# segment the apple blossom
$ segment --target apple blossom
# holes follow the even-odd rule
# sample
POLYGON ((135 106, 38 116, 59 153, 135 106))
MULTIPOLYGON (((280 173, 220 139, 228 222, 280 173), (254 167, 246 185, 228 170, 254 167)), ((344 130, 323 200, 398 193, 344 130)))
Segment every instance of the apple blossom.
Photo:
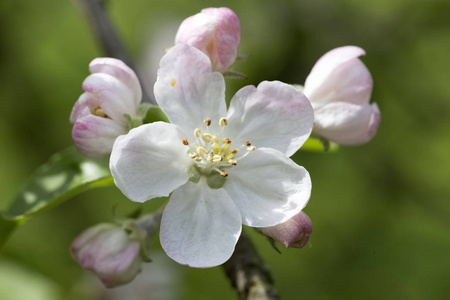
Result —
POLYGON ((90 63, 89 67, 91 74, 84 81, 82 86, 85 93, 83 93, 75 104, 71 113, 70 120, 74 125, 72 131, 72 137, 76 147, 80 153, 90 157, 98 157, 106 155, 110 153, 115 140, 119 135, 126 134, 129 130, 130 124, 140 123, 142 119, 138 112, 138 107, 142 98, 141 88, 137 77, 133 70, 128 67, 120 60, 112 58, 96 58, 90 63))
POLYGON ((115 143, 110 157, 110 168, 116 185, 132 201, 143 202, 156 197, 172 195, 164 211, 161 222, 160 239, 163 248, 170 257, 181 264, 199 268, 216 266, 225 262, 232 254, 243 225, 255 227, 269 227, 285 222, 300 212, 309 200, 311 189, 311 181, 307 171, 289 159, 309 137, 313 123, 313 111, 310 103, 302 93, 289 85, 279 82, 262 82, 258 87, 248 86, 240 90, 232 99, 227 113, 225 98, 225 83, 222 74, 213 71, 210 61, 206 55, 192 46, 179 43, 162 58, 154 91, 157 102, 171 123, 157 122, 143 125, 118 138, 115 143))
POLYGON ((212 64, 213 70, 223 73, 235 62, 237 55, 237 50, 240 40, 240 27, 239 20, 235 13, 230 9, 225 7, 219 8, 208 8, 204 9, 199 13, 184 20, 180 26, 176 35, 175 44, 183 43, 193 46, 199 49, 209 56, 212 64))
POLYGON ((114 224, 107 224, 105 223, 89 228, 80 234, 72 244, 71 249, 72 256, 79 262, 84 269, 89 270, 95 273, 106 287, 112 287, 127 283, 133 280, 140 270, 142 259, 140 254, 141 248, 141 244, 139 240, 136 236, 128 234, 121 226, 114 224))
POLYGON ((309 238, 309 236, 312 232, 312 223, 309 217, 303 211, 301 212, 285 222, 271 227, 265 228, 261 228, 261 232, 266 235, 283 244, 287 248, 291 247, 296 248, 301 248, 305 246, 309 238))
POLYGON ((303 91, 310 101, 314 109, 315 121, 312 135, 344 145, 356 145, 368 142, 376 133, 380 120, 380 112, 376 103, 369 104, 373 84, 371 75, 367 68, 358 57, 365 54, 363 49, 353 46, 346 46, 331 50, 321 57, 314 66, 311 72, 307 77, 303 91))

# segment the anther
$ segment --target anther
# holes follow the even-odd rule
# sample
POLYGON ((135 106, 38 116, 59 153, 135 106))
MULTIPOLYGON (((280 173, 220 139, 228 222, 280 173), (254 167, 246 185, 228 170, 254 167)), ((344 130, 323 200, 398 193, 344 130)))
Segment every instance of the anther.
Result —
POLYGON ((251 146, 251 143, 249 141, 245 141, 244 144, 246 146, 251 146))
POLYGON ((182 141, 183 145, 187 145, 185 146, 189 145, 189 143, 187 139, 185 137, 182 141))
POLYGON ((231 140, 228 138, 224 138, 222 141, 223 144, 231 144, 231 140))
POLYGON ((194 160, 198 162, 202 162, 200 161, 204 160, 200 157, 196 157, 194 160))
POLYGON ((193 159, 195 159, 197 157, 197 153, 193 152, 194 153, 189 153, 189 157, 193 159))
POLYGON ((205 123, 207 127, 209 127, 211 123, 211 119, 210 118, 206 118, 204 121, 204 123, 205 123))
POLYGON ((201 133, 201 130, 198 128, 197 128, 194 130, 194 134, 197 139, 200 135, 201 133))
POLYGON ((228 174, 224 169, 220 174, 221 176, 226 177, 228 176, 228 174))
POLYGON ((218 163, 219 162, 223 160, 221 159, 223 159, 221 155, 214 155, 212 159, 212 160, 214 163, 218 163))
POLYGON ((246 151, 247 150, 249 152, 253 151, 257 148, 254 146, 250 146, 252 147, 247 147, 246 151))
POLYGON ((198 147, 196 150, 196 151, 199 155, 203 155, 207 152, 206 151, 203 147, 198 147))
POLYGON ((202 135, 202 139, 207 143, 208 143, 210 142, 212 137, 211 134, 207 133, 206 133, 202 135))
POLYGON ((231 152, 231 154, 235 155, 236 154, 239 152, 238 149, 233 149, 231 152))
POLYGON ((213 134, 212 139, 215 144, 219 144, 219 140, 217 136, 215 134, 214 136, 213 134))
POLYGON ((227 119, 225 118, 221 118, 219 121, 219 125, 222 127, 227 125, 227 119))
POLYGON ((229 160, 228 162, 232 165, 236 165, 237 163, 237 161, 233 160, 229 160))
POLYGON ((107 118, 107 116, 105 112, 99 107, 95 109, 94 113, 95 115, 103 118, 107 118))

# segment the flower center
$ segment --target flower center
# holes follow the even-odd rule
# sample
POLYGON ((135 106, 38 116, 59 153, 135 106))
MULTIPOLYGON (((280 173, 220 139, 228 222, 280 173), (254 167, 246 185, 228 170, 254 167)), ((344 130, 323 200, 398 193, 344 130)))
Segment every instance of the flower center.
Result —
POLYGON ((207 175, 214 171, 218 172, 223 177, 227 177, 229 173, 225 170, 237 164, 239 160, 243 158, 256 149, 256 147, 250 145, 252 144, 248 141, 236 148, 231 147, 232 142, 228 137, 224 137, 224 133, 223 129, 228 123, 227 118, 222 118, 219 120, 219 124, 222 129, 220 134, 213 134, 209 132, 212 119, 208 118, 204 120, 206 127, 204 134, 200 128, 196 128, 194 131, 195 141, 191 144, 186 138, 182 140, 182 144, 190 146, 187 153, 191 159, 195 162, 200 172, 207 175))

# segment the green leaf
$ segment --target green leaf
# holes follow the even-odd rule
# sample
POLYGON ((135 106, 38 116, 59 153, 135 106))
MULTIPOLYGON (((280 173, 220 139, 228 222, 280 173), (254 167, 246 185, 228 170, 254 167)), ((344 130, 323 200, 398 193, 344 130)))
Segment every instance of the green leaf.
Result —
POLYGON ((14 200, 8 210, 0 213, 0 246, 4 243, 16 226, 22 223, 31 217, 48 209, 70 198, 79 193, 91 188, 112 185, 113 181, 109 169, 108 162, 108 158, 89 158, 84 156, 77 151, 74 146, 52 156, 49 161, 37 169, 37 170, 30 180, 14 200))
POLYGON ((326 152, 330 153, 337 152, 339 149, 339 145, 333 142, 324 140, 320 140, 315 138, 310 137, 303 145, 300 150, 304 151, 315 152, 326 152))

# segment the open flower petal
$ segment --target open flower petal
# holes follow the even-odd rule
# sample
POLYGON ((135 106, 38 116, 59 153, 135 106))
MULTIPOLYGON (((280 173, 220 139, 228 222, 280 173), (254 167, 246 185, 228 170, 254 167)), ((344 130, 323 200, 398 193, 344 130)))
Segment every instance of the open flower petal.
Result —
POLYGON ((247 140, 257 147, 269 147, 280 151, 289 156, 293 154, 300 148, 310 135, 313 125, 314 119, 314 115, 312 107, 309 101, 302 93, 291 86, 281 82, 275 81, 273 82, 263 82, 256 88, 253 86, 247 86, 237 92, 231 102, 227 118, 229 124, 225 129, 229 135, 233 143, 242 144, 247 140))
POLYGON ((162 217, 160 239, 162 247, 171 258, 181 264, 201 268, 212 267, 222 264, 230 258, 240 235, 242 226, 240 214, 234 203, 224 189, 210 189, 204 180, 197 183, 189 182, 175 191, 165 209, 162 217))
POLYGON ((122 82, 128 87, 129 87, 133 94, 133 99, 136 106, 141 102, 142 96, 142 92, 140 84, 136 74, 133 70, 120 60, 113 58, 95 58, 89 65, 89 69, 92 74, 97 73, 103 73, 108 74, 117 78, 122 82))
POLYGON ((131 130, 128 134, 118 137, 113 147, 110 160, 110 168, 116 185, 130 200, 138 202, 144 202, 154 197, 167 196, 175 189, 185 183, 188 179, 187 169, 192 163, 187 154, 187 146, 183 145, 182 141, 184 136, 181 130, 176 126, 171 124, 159 122, 143 125, 131 130))
POLYGON ((320 136, 342 145, 358 145, 369 141, 376 133, 381 117, 378 107, 375 103, 373 104, 358 105, 342 102, 336 102, 325 105, 316 111, 316 121, 313 132, 314 135, 320 136))
POLYGON ((73 127, 72 132, 72 137, 75 145, 79 152, 90 157, 100 157, 110 153, 115 140, 118 136, 126 133, 124 127, 118 124, 111 119, 99 117, 91 114, 87 106, 83 110, 79 111, 79 115, 86 115, 82 118, 78 118, 73 127))
POLYGON ((121 124, 126 125, 127 121, 124 116, 125 113, 130 115, 132 117, 136 117, 136 106, 132 92, 126 85, 115 77, 108 74, 100 73, 96 73, 87 77, 83 83, 83 89, 87 92, 94 94, 98 97, 98 105, 101 107, 108 117, 121 124))
POLYGON ((158 78, 155 84, 154 91, 156 100, 169 119, 171 123, 177 125, 186 130, 187 133, 192 133, 204 119, 209 118, 216 121, 212 123, 211 128, 215 128, 219 126, 217 123, 220 118, 226 115, 225 90, 225 84, 223 76, 217 72, 213 72, 209 58, 199 50, 191 46, 183 44, 178 44, 167 53, 162 59, 160 63, 160 68, 158 72, 158 78))
POLYGON ((298 165, 279 151, 268 148, 258 148, 242 160, 238 161, 237 165, 229 170, 229 175, 223 187, 234 201, 240 212, 242 217, 243 224, 253 227, 270 227, 284 222, 296 215, 305 207, 309 199, 311 191, 311 180, 308 172, 302 167, 298 165))

